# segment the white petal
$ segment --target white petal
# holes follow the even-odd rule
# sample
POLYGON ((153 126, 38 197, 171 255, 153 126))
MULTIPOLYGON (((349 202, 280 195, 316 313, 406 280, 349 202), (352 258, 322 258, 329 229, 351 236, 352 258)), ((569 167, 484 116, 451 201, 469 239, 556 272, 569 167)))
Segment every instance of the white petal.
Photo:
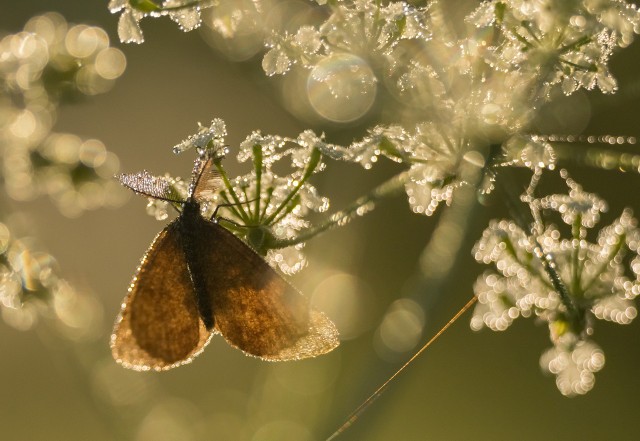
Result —
POLYGON ((190 8, 190 9, 175 11, 171 11, 169 14, 170 18, 179 25, 180 29, 186 32, 193 30, 199 27, 201 23, 201 19, 200 12, 198 8, 190 8))
POLYGON ((289 69, 291 62, 289 58, 286 53, 282 50, 278 48, 273 48, 265 54, 262 62, 262 66, 265 72, 269 76, 276 74, 282 74, 286 73, 289 69))
POLYGON ((131 10, 127 9, 121 15, 118 24, 118 35, 122 43, 129 43, 131 42, 141 44, 144 40, 143 35, 137 19, 131 10))
POLYGON ((108 7, 109 11, 113 13, 117 12, 124 8, 128 5, 128 0, 110 0, 108 7))

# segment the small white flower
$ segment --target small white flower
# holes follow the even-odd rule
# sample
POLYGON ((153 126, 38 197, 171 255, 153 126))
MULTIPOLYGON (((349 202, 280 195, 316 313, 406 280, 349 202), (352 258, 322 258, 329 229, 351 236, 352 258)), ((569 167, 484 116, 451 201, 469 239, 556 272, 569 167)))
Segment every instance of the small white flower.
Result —
POLYGON ((217 118, 212 120, 209 126, 203 126, 199 121, 198 124, 199 128, 197 132, 173 147, 173 152, 177 154, 181 153, 191 148, 195 148, 199 150, 209 148, 213 151, 217 151, 224 148, 224 138, 227 134, 226 129, 226 125, 222 119, 217 118))
POLYGON ((121 12, 118 23, 118 35, 121 42, 128 43, 136 43, 140 44, 144 42, 144 38, 139 23, 147 14, 130 6, 129 0, 111 0, 108 6, 110 12, 114 13, 121 12))
POLYGON ((202 8, 211 7, 214 3, 206 2, 195 2, 192 0, 165 0, 162 5, 157 4, 151 0, 110 0, 108 7, 111 13, 121 13, 118 24, 118 35, 121 42, 128 43, 143 43, 144 39, 139 22, 144 18, 150 16, 152 17, 167 16, 179 25, 180 29, 186 32, 193 30, 199 27, 202 21, 200 12, 202 8))

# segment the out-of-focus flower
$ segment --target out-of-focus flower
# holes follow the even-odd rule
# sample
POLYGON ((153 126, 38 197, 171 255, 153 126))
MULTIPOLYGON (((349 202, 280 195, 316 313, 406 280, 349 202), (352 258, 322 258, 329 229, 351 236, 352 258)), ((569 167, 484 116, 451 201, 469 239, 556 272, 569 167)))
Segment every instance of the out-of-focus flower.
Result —
POLYGON ((75 98, 82 95, 94 95, 106 92, 113 86, 115 80, 123 73, 126 66, 126 59, 120 50, 109 46, 109 37, 103 29, 93 26, 68 24, 60 14, 49 13, 29 19, 22 32, 6 36, 0 42, 0 78, 2 90, 15 99, 14 105, 18 105, 24 100, 23 106, 45 107, 61 98, 75 98))
POLYGON ((500 37, 487 53, 487 60, 498 68, 518 71, 535 70, 545 84, 548 93, 552 85, 561 84, 563 92, 570 94, 579 88, 592 89, 597 86, 604 93, 613 93, 618 87, 608 68, 608 61, 615 48, 628 46, 640 27, 640 16, 636 6, 621 0, 550 1, 534 2, 523 0, 495 0, 482 3, 467 21, 481 27, 492 27, 500 32, 500 37))
POLYGON ((640 231, 630 211, 626 210, 610 225, 600 230, 596 242, 592 243, 587 240, 587 230, 595 226, 606 206, 597 196, 585 192, 574 182, 567 178, 570 191, 568 195, 558 194, 531 201, 533 211, 544 209, 558 212, 562 220, 571 227, 572 238, 563 238, 559 228, 549 226, 535 233, 527 233, 511 221, 493 221, 473 250, 478 262, 495 265, 497 272, 487 271, 476 282, 474 290, 479 301, 470 325, 476 331, 486 326, 495 331, 506 330, 518 316, 528 317, 533 315, 548 323, 554 348, 544 355, 541 362, 547 370, 557 375, 558 388, 565 396, 585 393, 593 387, 593 373, 604 365, 604 355, 587 337, 593 333, 593 319, 602 319, 620 324, 628 324, 637 316, 637 310, 633 301, 640 293, 640 267, 636 262, 640 261, 640 231), (557 289, 540 259, 540 254, 552 256, 558 276, 569 297, 570 307, 557 289), (581 354, 588 352, 583 363, 581 354), (598 360, 589 362, 595 355, 598 360))
POLYGON ((338 53, 355 55, 365 59, 376 58, 384 64, 389 63, 393 66, 397 60, 388 56, 401 40, 414 39, 427 40, 431 38, 431 31, 429 27, 429 7, 416 7, 404 2, 391 2, 383 6, 379 3, 364 1, 336 2, 331 5, 331 15, 318 27, 307 25, 301 26, 295 33, 273 34, 267 44, 269 49, 263 60, 263 67, 267 75, 282 74, 287 72, 293 63, 310 68, 317 64, 322 60, 338 53))
POLYGON ((604 367, 605 361, 604 353, 598 345, 591 341, 579 340, 574 334, 566 334, 562 342, 544 352, 540 359, 540 366, 546 372, 556 375, 556 384, 560 392, 565 396, 583 395, 590 391, 596 382, 594 373, 599 371, 604 367))
POLYGON ((112 178, 118 167, 118 159, 98 140, 81 140, 76 135, 51 133, 58 104, 63 100, 75 100, 83 96, 107 92, 125 69, 126 61, 121 51, 109 46, 109 39, 105 31, 97 27, 68 24, 60 14, 49 13, 29 19, 22 32, 4 37, 0 42, 0 134, 1 171, 7 193, 14 199, 23 200, 47 193, 65 215, 75 216, 88 209, 119 205, 125 195, 112 178))
POLYGON ((46 253, 34 250, 31 239, 16 239, 4 223, 0 223, 0 308, 3 320, 12 327, 22 330, 30 329, 42 318, 49 320, 70 338, 88 338, 96 335, 100 325, 101 311, 98 302, 88 294, 82 295, 78 293, 63 279, 59 277, 56 263, 53 257, 46 253))
POLYGON ((7 193, 16 200, 28 200, 44 194, 48 195, 56 204, 62 213, 70 217, 75 217, 84 211, 107 206, 113 207, 121 204, 127 197, 113 177, 119 167, 118 158, 112 153, 107 151, 103 143, 95 139, 83 140, 71 134, 52 133, 39 145, 17 144, 6 146, 2 160, 2 172, 7 193))

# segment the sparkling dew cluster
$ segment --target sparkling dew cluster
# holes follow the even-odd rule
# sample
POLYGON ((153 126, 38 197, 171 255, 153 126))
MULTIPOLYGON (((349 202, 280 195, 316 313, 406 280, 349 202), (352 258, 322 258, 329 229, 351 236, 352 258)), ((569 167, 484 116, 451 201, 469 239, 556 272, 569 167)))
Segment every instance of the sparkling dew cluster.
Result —
POLYGON ((479 303, 475 309, 471 324, 472 329, 477 330, 486 327, 495 331, 504 331, 519 317, 534 317, 548 324, 553 347, 540 356, 541 369, 556 375, 556 384, 561 393, 568 396, 587 393, 595 385, 594 373, 602 368, 605 360, 603 351, 589 338, 593 333, 594 320, 599 319, 627 325, 638 315, 633 301, 640 293, 640 232, 630 210, 626 210, 611 224, 601 229, 593 243, 589 241, 589 230, 594 228, 607 207, 603 200, 585 191, 568 177, 569 194, 557 194, 531 200, 531 210, 556 212, 571 232, 570 238, 562 234, 562 229, 550 224, 544 226, 540 220, 532 231, 525 231, 513 222, 506 220, 492 222, 474 248, 475 259, 482 263, 494 265, 496 271, 487 271, 479 277, 474 287, 479 303), (552 260, 566 297, 561 294, 542 264, 541 254, 552 260))

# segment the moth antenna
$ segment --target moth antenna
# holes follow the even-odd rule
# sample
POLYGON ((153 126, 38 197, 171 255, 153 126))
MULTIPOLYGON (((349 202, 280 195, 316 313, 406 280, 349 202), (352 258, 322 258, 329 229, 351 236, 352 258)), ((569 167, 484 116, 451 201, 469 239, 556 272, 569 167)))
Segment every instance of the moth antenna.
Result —
POLYGON ((114 176, 124 186, 136 193, 147 197, 159 200, 181 204, 184 203, 184 200, 177 200, 169 197, 166 195, 170 195, 170 185, 165 178, 159 177, 155 177, 145 170, 144 171, 132 174, 122 174, 114 176))

